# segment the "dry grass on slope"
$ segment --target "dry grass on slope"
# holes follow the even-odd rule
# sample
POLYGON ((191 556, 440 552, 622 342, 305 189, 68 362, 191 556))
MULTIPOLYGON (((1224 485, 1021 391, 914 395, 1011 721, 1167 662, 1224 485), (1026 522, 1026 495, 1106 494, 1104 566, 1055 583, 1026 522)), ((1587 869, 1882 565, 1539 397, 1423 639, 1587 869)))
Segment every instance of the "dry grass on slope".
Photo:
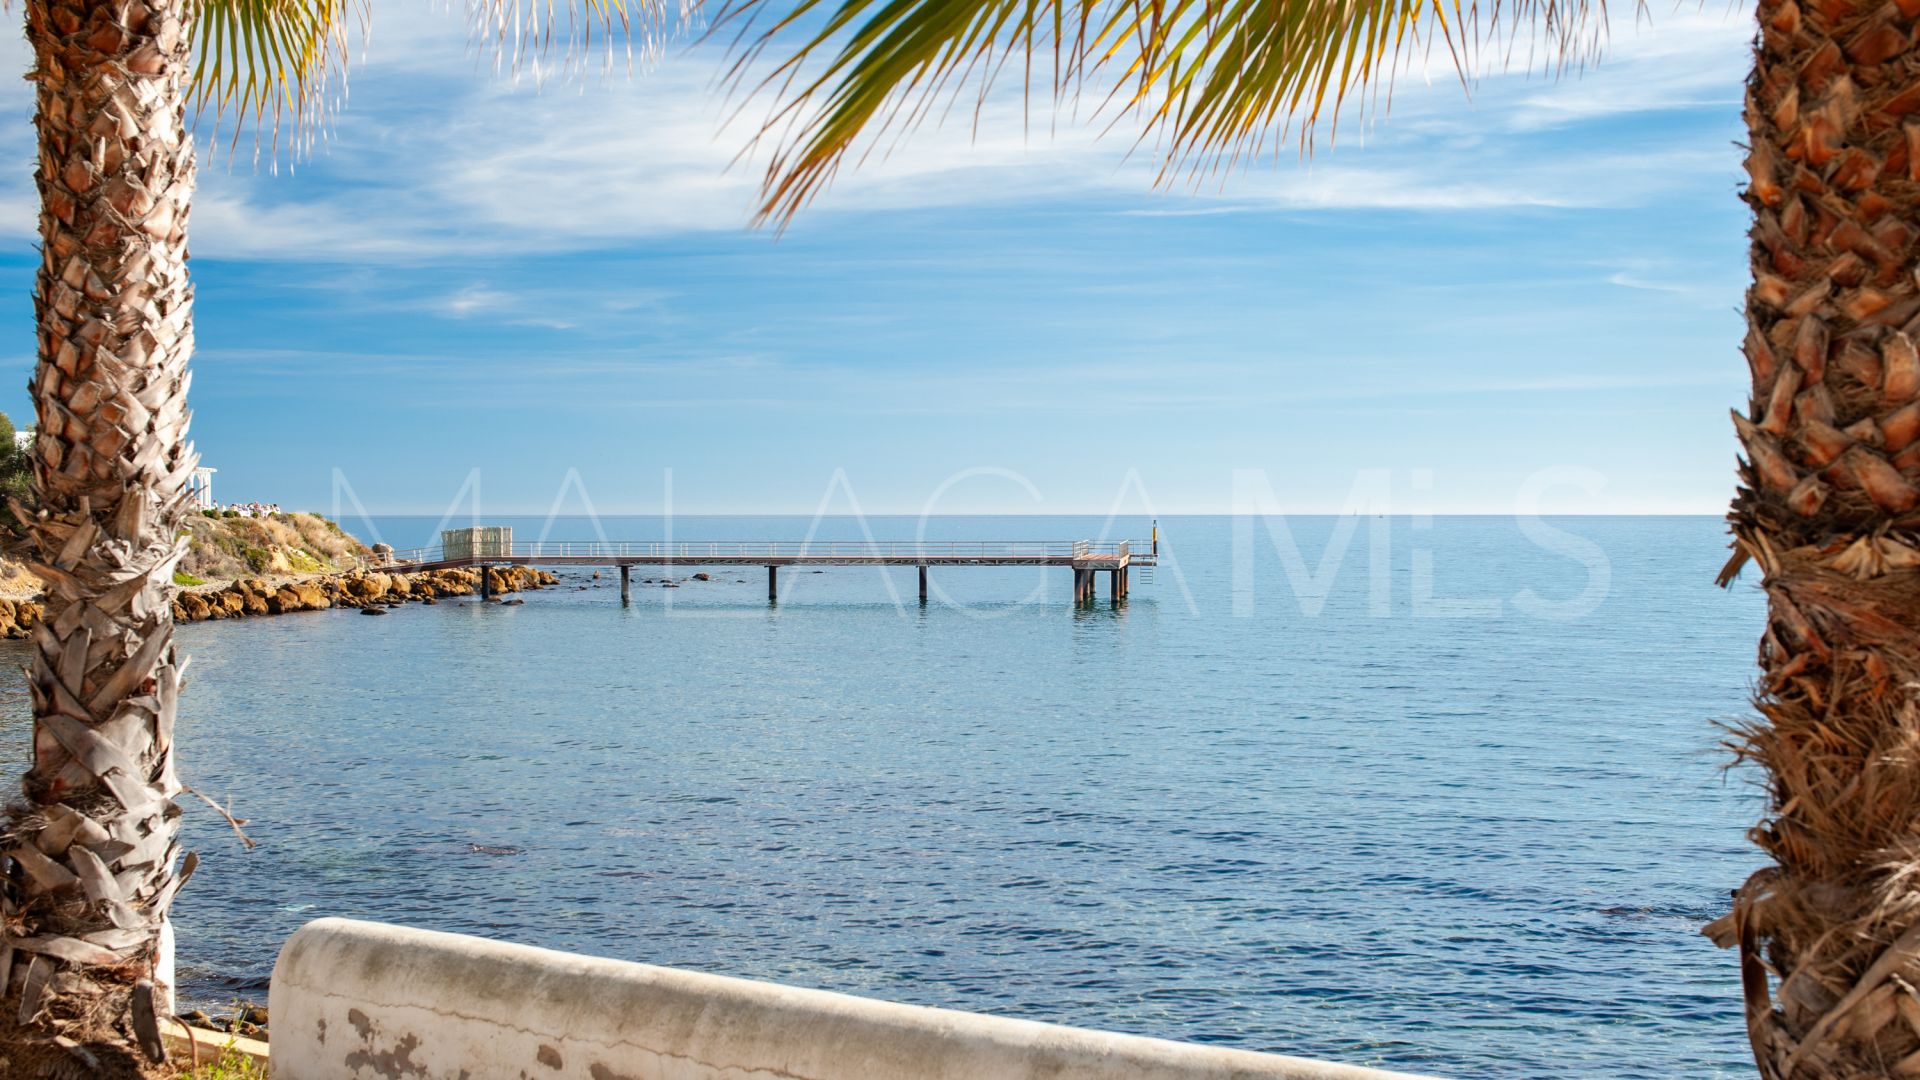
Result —
POLYGON ((187 530, 192 539, 190 550, 178 569, 193 578, 219 581, 270 573, 319 573, 351 569, 368 553, 366 548, 325 518, 306 513, 287 513, 264 518, 230 517, 198 514, 188 517, 187 530))

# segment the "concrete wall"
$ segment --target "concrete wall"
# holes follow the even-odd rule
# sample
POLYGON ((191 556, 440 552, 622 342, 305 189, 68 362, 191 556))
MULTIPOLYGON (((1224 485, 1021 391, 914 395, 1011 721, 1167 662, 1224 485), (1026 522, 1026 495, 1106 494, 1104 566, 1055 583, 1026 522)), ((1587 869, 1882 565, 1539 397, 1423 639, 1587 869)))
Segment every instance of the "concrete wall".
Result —
POLYGON ((1061 1080, 1382 1080, 1402 1074, 878 1001, 819 991, 584 956, 366 922, 326 918, 303 927, 288 940, 277 961, 270 990, 272 1072, 275 1080, 565 1078, 592 1080, 1061 1080))

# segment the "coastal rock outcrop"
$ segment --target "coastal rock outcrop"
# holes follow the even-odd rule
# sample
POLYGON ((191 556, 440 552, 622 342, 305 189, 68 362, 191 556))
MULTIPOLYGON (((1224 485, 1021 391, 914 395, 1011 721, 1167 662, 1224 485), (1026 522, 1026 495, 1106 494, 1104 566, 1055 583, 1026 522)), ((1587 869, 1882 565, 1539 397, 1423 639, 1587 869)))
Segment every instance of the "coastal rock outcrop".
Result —
POLYGON ((39 601, 0 599, 0 636, 11 639, 18 639, 28 637, 33 626, 42 619, 43 607, 39 601))
MULTIPOLYGON (((173 601, 175 620, 186 622, 280 614, 337 607, 382 608, 406 602, 435 603, 437 597, 469 595, 480 591, 478 568, 437 570, 413 574, 386 572, 357 572, 275 584, 259 578, 242 578, 221 589, 180 592, 173 601)), ((0 599, 0 638, 21 639, 28 637, 45 610, 39 600, 0 599)), ((553 573, 530 567, 490 568, 492 592, 499 595, 544 588, 558 583, 553 573)))
MULTIPOLYGON (((180 593, 173 602, 175 619, 186 622, 325 609, 335 607, 380 608, 407 601, 431 602, 437 597, 468 595, 480 591, 480 568, 461 568, 407 574, 375 571, 359 572, 274 584, 259 578, 242 578, 221 589, 180 593)), ((554 574, 534 567, 489 567, 492 593, 505 594, 546 587, 558 583, 554 574)), ((0 600, 0 634, 10 637, 25 637, 25 629, 41 616, 38 603, 0 600)))

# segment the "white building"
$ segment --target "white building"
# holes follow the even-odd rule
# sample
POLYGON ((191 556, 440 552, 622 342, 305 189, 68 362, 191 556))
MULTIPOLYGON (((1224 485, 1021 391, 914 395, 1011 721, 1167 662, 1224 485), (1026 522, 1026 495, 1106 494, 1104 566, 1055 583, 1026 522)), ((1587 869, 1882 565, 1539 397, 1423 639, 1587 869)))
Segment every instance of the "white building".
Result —
POLYGON ((213 475, 217 470, 211 467, 202 466, 195 468, 189 482, 189 490, 191 491, 194 505, 200 510, 209 510, 215 508, 212 491, 213 475))

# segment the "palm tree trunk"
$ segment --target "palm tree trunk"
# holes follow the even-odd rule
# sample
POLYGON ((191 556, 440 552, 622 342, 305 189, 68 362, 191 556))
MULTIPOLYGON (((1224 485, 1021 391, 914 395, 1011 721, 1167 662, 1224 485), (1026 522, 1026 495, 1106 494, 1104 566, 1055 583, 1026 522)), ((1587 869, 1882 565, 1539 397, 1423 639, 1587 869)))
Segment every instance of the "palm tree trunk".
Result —
POLYGON ((172 733, 181 672, 173 642, 169 590, 195 456, 186 442, 188 363, 192 339, 185 231, 195 171, 183 108, 189 72, 187 7, 178 0, 27 0, 27 31, 35 56, 42 263, 37 277, 38 359, 33 386, 38 419, 35 476, 39 507, 30 524, 40 554, 34 568, 49 584, 46 618, 35 628, 31 684, 34 714, 33 765, 22 782, 26 801, 9 807, 0 890, 0 984, 13 994, 23 1020, 36 1017, 57 1027, 124 1018, 130 985, 159 973, 167 909, 194 859, 179 868, 172 733))
POLYGON ((1760 717, 1733 730, 1732 748, 1765 770, 1770 809, 1750 836, 1774 860, 1737 890, 1733 912, 1707 929, 1722 945, 1739 945, 1749 1033, 1760 1074, 1768 1078, 1920 1075, 1920 353, 1920 295, 1914 262, 1920 223, 1920 75, 1912 61, 1919 2, 1760 0, 1758 53, 1747 97, 1753 284, 1748 294, 1745 350, 1754 386, 1748 410, 1733 418, 1746 453, 1730 518, 1736 549, 1723 583, 1749 558, 1759 566, 1769 606, 1756 699, 1760 717))

